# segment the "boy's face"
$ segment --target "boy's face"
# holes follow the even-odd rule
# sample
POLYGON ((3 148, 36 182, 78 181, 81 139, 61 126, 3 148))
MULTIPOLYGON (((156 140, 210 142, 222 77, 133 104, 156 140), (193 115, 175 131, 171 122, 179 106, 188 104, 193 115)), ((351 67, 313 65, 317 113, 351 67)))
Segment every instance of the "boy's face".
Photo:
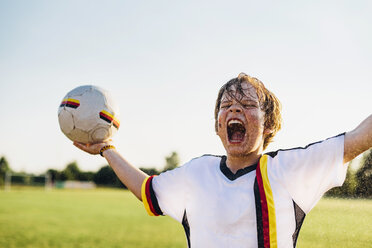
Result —
POLYGON ((261 153, 264 140, 264 127, 265 113, 261 110, 258 96, 257 95, 256 90, 250 83, 244 82, 241 85, 244 94, 237 93, 235 85, 231 86, 228 90, 230 94, 225 91, 222 96, 218 117, 218 129, 217 134, 220 138, 228 155, 233 156, 245 156, 252 153, 261 153))

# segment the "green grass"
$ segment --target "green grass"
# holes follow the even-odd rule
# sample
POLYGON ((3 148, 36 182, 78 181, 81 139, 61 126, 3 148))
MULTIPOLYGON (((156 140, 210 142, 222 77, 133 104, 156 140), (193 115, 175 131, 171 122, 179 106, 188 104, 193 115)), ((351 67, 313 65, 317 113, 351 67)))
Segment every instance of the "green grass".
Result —
POLYGON ((321 200, 313 210, 308 215, 300 232, 298 247, 307 247, 311 248, 330 247, 354 248, 359 247, 372 247, 372 200, 340 199, 333 199, 327 198, 321 200))
MULTIPOLYGON (((123 190, 104 189, 92 190, 54 190, 47 192, 41 189, 28 189, 15 189, 9 192, 0 191, 0 247, 4 248, 17 247, 77 247, 104 248, 119 247, 124 248, 159 247, 187 247, 182 225, 168 217, 148 217, 141 203, 127 191, 123 190)), ((323 199, 305 220, 297 246, 303 248, 330 247, 372 247, 372 200, 351 200, 323 199)))
POLYGON ((185 247, 185 241, 182 227, 175 221, 169 218, 161 218, 147 217, 141 202, 137 200, 129 192, 122 190, 102 189, 98 190, 54 190, 47 192, 40 190, 16 190, 9 192, 0 191, 0 247, 74 247, 78 248, 107 247, 185 247))

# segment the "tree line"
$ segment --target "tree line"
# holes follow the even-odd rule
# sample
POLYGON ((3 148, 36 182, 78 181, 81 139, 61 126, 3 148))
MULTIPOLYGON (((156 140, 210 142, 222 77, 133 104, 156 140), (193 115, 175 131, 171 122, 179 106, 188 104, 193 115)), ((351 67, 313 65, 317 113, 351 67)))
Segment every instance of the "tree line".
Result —
POLYGON ((363 156, 361 162, 361 166, 355 171, 352 170, 351 166, 348 167, 346 178, 343 185, 341 187, 337 187, 332 189, 326 193, 326 196, 336 197, 351 198, 355 197, 372 198, 372 149, 369 149, 363 156))
MULTIPOLYGON (((355 171, 349 166, 344 184, 340 187, 334 188, 327 192, 325 196, 338 197, 343 197, 350 198, 355 197, 372 198, 372 149, 371 149, 365 153, 362 158, 360 167, 355 171)), ((92 181, 99 186, 114 187, 125 187, 117 177, 109 165, 102 166, 97 172, 89 172, 81 171, 77 163, 78 162, 71 162, 66 167, 66 168, 60 171, 53 169, 46 170, 51 177, 52 182, 71 180, 86 181, 92 181)), ((162 172, 176 168, 179 164, 179 157, 176 151, 171 153, 165 157, 165 164, 164 168, 159 170, 155 168, 139 168, 149 175, 156 175, 162 172)), ((0 158, 0 185, 4 185, 4 180, 6 171, 12 171, 5 157, 4 156, 0 158)), ((27 180, 27 177, 21 177, 17 180, 27 180)))
MULTIPOLYGON (((79 168, 78 163, 75 161, 68 164, 63 170, 49 169, 44 174, 48 174, 52 183, 56 183, 60 181, 66 181, 70 180, 75 181, 92 181, 98 186, 126 188, 117 177, 114 172, 109 165, 105 165, 95 172, 83 171, 79 168)), ((12 171, 6 158, 3 156, 0 160, 0 185, 4 185, 4 180, 6 172, 8 171, 15 175, 12 179, 13 182, 23 184, 21 183, 28 184, 27 180, 31 178, 36 176, 32 174, 22 173, 16 173, 12 171)), ((179 157, 177 152, 172 152, 170 155, 165 157, 165 165, 163 169, 159 170, 155 168, 140 168, 141 170, 150 175, 160 174, 162 172, 175 168, 179 165, 179 157)), ((44 183, 42 178, 37 178, 38 181, 42 180, 38 183, 44 183)))

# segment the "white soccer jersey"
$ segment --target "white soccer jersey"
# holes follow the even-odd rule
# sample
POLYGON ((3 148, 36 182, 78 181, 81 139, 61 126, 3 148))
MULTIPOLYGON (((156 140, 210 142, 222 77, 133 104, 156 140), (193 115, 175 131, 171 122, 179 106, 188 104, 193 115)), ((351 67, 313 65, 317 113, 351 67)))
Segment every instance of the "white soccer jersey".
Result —
POLYGON ((304 217, 314 206, 326 191, 333 187, 342 185, 346 175, 347 167, 343 162, 344 135, 340 135, 321 142, 314 143, 303 148, 281 150, 263 155, 257 165, 249 165, 233 174, 226 165, 226 157, 207 155, 194 159, 182 166, 154 177, 150 177, 145 180, 142 187, 142 197, 145 207, 150 215, 168 215, 182 223, 185 229, 189 247, 195 248, 216 247, 226 248, 249 247, 295 247, 298 234, 304 217))

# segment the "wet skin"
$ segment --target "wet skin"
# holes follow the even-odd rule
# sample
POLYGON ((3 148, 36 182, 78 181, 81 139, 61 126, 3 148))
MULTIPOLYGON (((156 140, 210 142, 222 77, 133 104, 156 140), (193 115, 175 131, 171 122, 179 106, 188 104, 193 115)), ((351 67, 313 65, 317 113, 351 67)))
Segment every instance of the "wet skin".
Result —
POLYGON ((220 138, 224 146, 227 153, 227 165, 233 173, 240 169, 256 163, 260 157, 263 150, 264 134, 267 132, 264 128, 265 113, 260 108, 259 98, 258 97, 255 88, 250 84, 245 82, 241 85, 244 95, 239 94, 236 90, 235 85, 231 86, 228 90, 235 97, 232 97, 226 92, 222 95, 220 109, 218 115, 218 129, 217 134, 220 138), (239 127, 239 132, 230 131, 238 129, 234 127, 239 127))

